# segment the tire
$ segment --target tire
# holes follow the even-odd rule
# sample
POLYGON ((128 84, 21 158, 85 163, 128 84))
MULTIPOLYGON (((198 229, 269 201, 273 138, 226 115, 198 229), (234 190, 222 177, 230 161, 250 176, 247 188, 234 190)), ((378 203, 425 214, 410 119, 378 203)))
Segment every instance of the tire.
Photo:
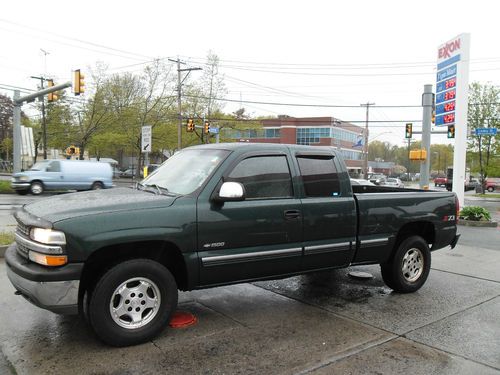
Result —
POLYGON ((98 337, 104 342, 113 346, 126 346, 138 344, 150 340, 166 328, 177 305, 178 293, 175 279, 167 268, 157 262, 147 259, 132 259, 118 264, 105 272, 97 282, 91 293, 88 305, 88 318, 91 326, 98 337))
POLYGON ((39 195, 43 193, 44 189, 44 187, 42 183, 38 181, 33 181, 30 186, 30 190, 31 194, 35 195, 39 195))
POLYGON ((103 183, 101 182, 94 182, 91 187, 92 190, 96 190, 103 189, 104 187, 103 183))
POLYGON ((414 292, 421 288, 427 279, 430 271, 431 261, 431 256, 428 244, 421 236, 411 236, 402 241, 399 245, 394 255, 389 263, 381 264, 381 271, 383 279, 386 285, 397 292, 404 293, 409 293, 414 292))
POLYGON ((494 192, 494 187, 491 187, 491 186, 487 188, 488 192, 494 192))

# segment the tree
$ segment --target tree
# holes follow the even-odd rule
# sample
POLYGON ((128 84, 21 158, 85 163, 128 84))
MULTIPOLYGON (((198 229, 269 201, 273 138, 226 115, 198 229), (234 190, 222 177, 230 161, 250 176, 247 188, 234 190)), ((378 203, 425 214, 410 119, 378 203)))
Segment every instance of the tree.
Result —
POLYGON ((468 128, 472 131, 472 135, 468 141, 468 151, 476 154, 479 159, 479 169, 482 186, 485 187, 485 179, 492 172, 500 169, 498 165, 500 162, 497 157, 493 158, 491 156, 498 156, 500 149, 500 132, 495 136, 475 136, 474 132, 476 128, 485 127, 491 127, 500 128, 500 88, 489 84, 481 84, 474 81, 469 87, 468 128))
MULTIPOLYGON (((12 139, 12 131, 13 111, 14 105, 11 99, 7 96, 0 94, 0 141, 3 145, 4 140, 8 139, 12 139)), ((2 146, 2 158, 8 160, 10 152, 6 146, 2 146)))

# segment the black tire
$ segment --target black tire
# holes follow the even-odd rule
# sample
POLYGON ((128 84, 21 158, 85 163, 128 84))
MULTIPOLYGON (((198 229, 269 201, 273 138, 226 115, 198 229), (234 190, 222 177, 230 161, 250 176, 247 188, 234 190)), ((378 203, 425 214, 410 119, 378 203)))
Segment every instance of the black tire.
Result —
POLYGON ((488 189, 488 192, 494 192, 494 187, 488 187, 487 191, 488 189))
POLYGON ((92 190, 96 190, 103 189, 104 187, 103 183, 101 182, 94 182, 91 187, 92 190))
POLYGON ((16 193, 19 195, 27 195, 29 191, 27 190, 16 190, 16 193))
POLYGON ((30 186, 30 193, 34 195, 39 195, 43 193, 44 191, 44 187, 42 183, 38 181, 33 181, 30 186))
POLYGON ((397 292, 404 293, 409 293, 414 292, 421 288, 427 279, 430 271, 431 261, 431 256, 428 244, 421 236, 411 236, 401 242, 389 263, 381 264, 381 271, 383 279, 386 285, 397 292))
POLYGON ((88 316, 90 324, 97 336, 106 343, 113 346, 126 346, 138 344, 150 340, 167 327, 172 314, 176 308, 178 296, 177 286, 174 278, 168 269, 159 263, 148 259, 134 259, 117 264, 103 274, 96 284, 90 296, 88 307, 88 316), (137 321, 134 328, 133 315, 136 315, 137 321), (112 311, 116 310, 117 314, 112 315, 112 311), (145 306, 154 303, 152 307, 145 306), (117 288, 122 288, 120 293, 117 288))

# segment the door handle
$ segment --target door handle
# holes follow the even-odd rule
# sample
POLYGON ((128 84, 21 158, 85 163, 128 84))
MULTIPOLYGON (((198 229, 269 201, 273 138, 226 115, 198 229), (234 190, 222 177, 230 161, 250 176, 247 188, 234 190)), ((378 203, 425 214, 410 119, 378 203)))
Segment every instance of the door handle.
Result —
POLYGON ((301 214, 300 210, 288 210, 284 211, 284 216, 286 220, 291 220, 295 219, 300 218, 300 214, 301 214))

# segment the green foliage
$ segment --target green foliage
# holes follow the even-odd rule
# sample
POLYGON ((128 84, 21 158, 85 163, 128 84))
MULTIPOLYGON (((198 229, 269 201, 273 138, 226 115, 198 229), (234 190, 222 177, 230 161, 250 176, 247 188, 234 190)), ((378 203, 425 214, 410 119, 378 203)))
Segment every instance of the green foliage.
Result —
POLYGON ((11 232, 0 232, 0 245, 2 246, 9 245, 14 242, 14 234, 11 232))
POLYGON ((10 186, 10 181, 0 180, 0 194, 9 193, 14 193, 10 186))
POLYGON ((489 211, 482 207, 476 206, 467 206, 469 207, 465 207, 461 210, 459 215, 460 219, 475 221, 489 221, 491 220, 491 216, 489 212, 489 211))

